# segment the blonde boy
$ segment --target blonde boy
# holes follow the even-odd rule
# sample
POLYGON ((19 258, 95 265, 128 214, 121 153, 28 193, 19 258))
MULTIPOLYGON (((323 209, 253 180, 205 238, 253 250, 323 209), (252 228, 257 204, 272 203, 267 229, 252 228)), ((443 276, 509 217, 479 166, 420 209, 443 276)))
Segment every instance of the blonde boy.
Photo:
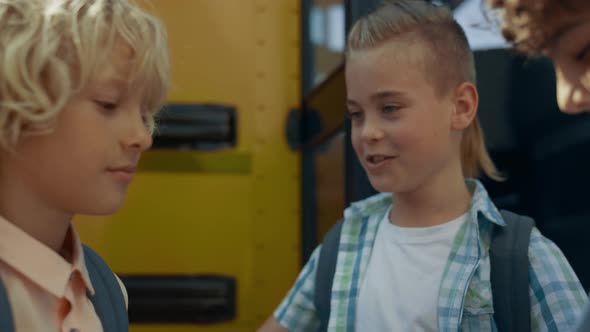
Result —
MULTIPOLYGON (((446 8, 431 5, 424 1, 400 0, 388 2, 356 23, 349 33, 346 58, 347 105, 352 127, 351 134, 352 144, 374 188, 382 193, 351 205, 345 212, 331 294, 329 321, 321 330, 337 331, 495 331, 498 327, 494 319, 489 248, 494 229, 506 227, 507 222, 490 199, 481 183, 473 178, 481 171, 494 178, 499 178, 486 150, 476 116, 478 103, 473 58, 463 31, 446 8)), ((557 247, 533 228, 528 248, 530 308, 523 308, 530 316, 530 328, 535 331, 554 331, 568 329, 585 303, 585 295, 573 271, 557 247)), ((289 293, 260 331, 317 331, 323 323, 314 302, 315 282, 320 246, 313 254, 289 293)))
MULTIPOLYGON (((91 249, 83 248, 71 221, 75 214, 107 215, 115 212, 121 205, 142 152, 151 146, 152 115, 160 108, 167 91, 169 67, 165 32, 158 21, 137 6, 125 0, 0 0, 0 283, 9 304, 0 307, 1 331, 111 331, 107 314, 95 306, 97 300, 113 295, 113 311, 122 308, 122 312, 109 313, 126 322, 126 294, 123 284, 115 278, 115 289, 98 288, 94 274, 89 267, 91 249)), ((91 256, 93 264, 105 264, 96 256, 91 256)), ((116 330, 127 330, 126 324, 120 324, 116 330)), ((109 271, 104 277, 107 281, 113 274, 109 271)))

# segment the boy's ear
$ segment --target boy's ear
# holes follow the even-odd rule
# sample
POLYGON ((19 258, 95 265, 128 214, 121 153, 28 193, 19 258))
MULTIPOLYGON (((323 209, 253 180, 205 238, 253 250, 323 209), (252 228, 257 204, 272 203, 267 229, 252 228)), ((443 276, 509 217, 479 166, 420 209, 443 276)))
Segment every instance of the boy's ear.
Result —
POLYGON ((451 120, 451 125, 453 129, 461 130, 467 128, 475 118, 477 113, 479 98, 477 89, 473 83, 467 82, 463 82, 455 88, 454 101, 454 108, 451 120))

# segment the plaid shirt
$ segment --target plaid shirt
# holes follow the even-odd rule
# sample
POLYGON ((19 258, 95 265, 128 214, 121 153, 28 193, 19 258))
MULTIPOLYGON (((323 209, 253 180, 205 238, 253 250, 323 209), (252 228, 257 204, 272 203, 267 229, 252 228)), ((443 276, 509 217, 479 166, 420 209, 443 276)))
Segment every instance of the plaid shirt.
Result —
MULTIPOLYGON (((505 222, 478 180, 466 180, 473 194, 467 220, 457 234, 447 262, 439 290, 438 307, 438 325, 440 331, 497 331, 493 315, 489 251, 492 223, 504 226, 505 222)), ((382 193, 353 204, 343 212, 346 221, 343 225, 332 292, 328 331, 354 331, 356 308, 360 286, 367 268, 379 224, 392 202, 391 194, 382 193)), ((557 331, 570 330, 584 307, 587 297, 574 272, 558 247, 533 227, 529 248, 529 268, 531 312, 531 326, 533 331, 557 331)), ((279 323, 291 331, 316 331, 319 325, 319 318, 313 302, 315 274, 321 246, 317 247, 296 280, 295 284, 273 315, 279 323)))

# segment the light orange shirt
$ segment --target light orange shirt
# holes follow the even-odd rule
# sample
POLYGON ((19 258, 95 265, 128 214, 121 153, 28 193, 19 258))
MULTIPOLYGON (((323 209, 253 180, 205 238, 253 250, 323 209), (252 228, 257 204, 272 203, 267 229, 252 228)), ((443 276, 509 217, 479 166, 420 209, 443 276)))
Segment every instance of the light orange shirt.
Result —
MULTIPOLYGON (((76 331, 91 332, 102 332, 103 328, 92 304, 87 296, 86 291, 93 295, 94 291, 84 260, 82 247, 75 229, 71 225, 66 238, 66 242, 70 241, 72 262, 68 262, 59 254, 27 234, 0 216, 0 276, 6 288, 11 307, 16 332, 45 331, 55 331, 72 332, 76 331)), ((119 281, 127 304, 127 296, 124 285, 119 281)))

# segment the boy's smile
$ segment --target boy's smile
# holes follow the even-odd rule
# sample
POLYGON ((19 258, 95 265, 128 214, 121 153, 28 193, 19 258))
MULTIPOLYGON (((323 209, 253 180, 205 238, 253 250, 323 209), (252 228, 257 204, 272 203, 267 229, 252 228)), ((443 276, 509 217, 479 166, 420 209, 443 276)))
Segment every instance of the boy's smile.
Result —
POLYGON ((396 157, 391 155, 375 154, 370 154, 366 156, 367 171, 372 172, 376 172, 382 169, 387 166, 387 164, 394 161, 396 157))

